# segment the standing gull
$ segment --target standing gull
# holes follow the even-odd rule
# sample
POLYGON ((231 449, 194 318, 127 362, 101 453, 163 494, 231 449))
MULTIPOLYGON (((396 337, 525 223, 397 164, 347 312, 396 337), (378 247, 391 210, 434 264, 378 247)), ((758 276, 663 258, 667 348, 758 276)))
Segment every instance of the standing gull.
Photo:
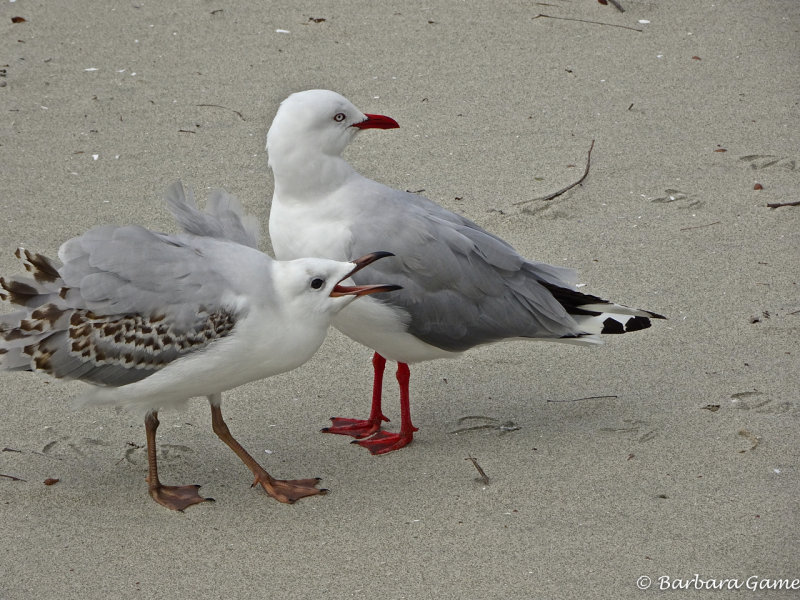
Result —
POLYGON ((197 210, 192 196, 178 182, 168 189, 166 202, 185 234, 167 235, 136 226, 100 226, 64 243, 59 250, 60 267, 44 256, 20 248, 16 254, 34 278, 0 279, 0 298, 25 307, 21 311, 0 316, 0 370, 29 370, 92 384, 82 398, 83 402, 125 406, 144 415, 149 469, 147 481, 151 498, 170 509, 180 510, 210 499, 199 496, 197 485, 169 486, 160 483, 157 467, 156 438, 158 408, 172 407, 198 395, 209 397, 213 430, 240 458, 271 497, 286 503, 325 491, 317 488, 318 479, 280 480, 271 477, 232 436, 221 414, 221 393, 245 383, 294 369, 308 360, 322 344, 332 317, 359 296, 395 290, 398 286, 374 284, 350 287, 342 282, 389 253, 375 251, 349 263, 316 258, 279 262, 257 250, 258 227, 254 218, 243 215, 239 202, 222 190, 213 192, 205 212, 197 210))
POLYGON ((577 291, 577 276, 572 270, 527 260, 501 239, 468 220, 418 195, 396 190, 361 176, 340 155, 360 130, 398 128, 397 122, 386 116, 361 113, 349 100, 330 90, 311 90, 293 94, 282 102, 267 136, 267 150, 275 181, 269 226, 275 256, 283 260, 307 256, 324 256, 338 261, 377 245, 396 255, 372 269, 353 278, 361 285, 386 278, 402 286, 401 292, 356 303, 335 316, 332 324, 353 339, 375 350, 372 407, 368 420, 332 418, 332 425, 322 431, 350 435, 374 454, 382 454, 410 444, 415 430, 410 415, 408 363, 455 356, 477 345, 520 338, 579 343, 600 343, 599 334, 623 333, 650 327, 650 318, 664 318, 657 314, 616 304, 577 291), (386 359, 397 361, 402 423, 398 433, 382 432, 381 388, 386 359))

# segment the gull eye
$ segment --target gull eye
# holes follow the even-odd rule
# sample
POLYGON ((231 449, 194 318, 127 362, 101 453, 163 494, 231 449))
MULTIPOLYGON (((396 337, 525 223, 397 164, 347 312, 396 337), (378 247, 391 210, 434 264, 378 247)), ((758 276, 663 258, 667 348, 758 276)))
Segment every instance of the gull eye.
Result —
POLYGON ((322 288, 325 282, 325 280, 321 278, 314 278, 311 282, 311 288, 315 289, 316 290, 322 288))
POLYGON ((346 116, 344 113, 338 113, 332 118, 337 122, 341 122, 345 120, 346 116))

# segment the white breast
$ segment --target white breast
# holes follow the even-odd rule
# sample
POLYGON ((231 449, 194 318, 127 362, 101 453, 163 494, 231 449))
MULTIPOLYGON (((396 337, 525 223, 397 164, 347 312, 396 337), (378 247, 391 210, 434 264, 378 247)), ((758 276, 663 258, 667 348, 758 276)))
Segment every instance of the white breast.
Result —
MULTIPOLYGON (((281 201, 273 197, 269 226, 272 243, 276 258, 284 260, 313 256, 345 261, 355 259, 350 250, 352 237, 346 212, 348 205, 344 202, 303 202, 281 201)), ((390 306, 370 297, 364 297, 356 300, 335 317, 332 324, 350 338, 376 351, 389 360, 409 363, 440 358, 457 357, 459 353, 449 352, 423 342, 406 331, 410 316, 400 308, 390 306)))
POLYGON ((441 358, 456 358, 460 353, 448 352, 424 342, 406 331, 406 325, 409 319, 408 314, 400 308, 389 306, 369 297, 356 300, 335 317, 332 324, 346 335, 364 345, 371 348, 389 360, 400 362, 410 363, 441 358))

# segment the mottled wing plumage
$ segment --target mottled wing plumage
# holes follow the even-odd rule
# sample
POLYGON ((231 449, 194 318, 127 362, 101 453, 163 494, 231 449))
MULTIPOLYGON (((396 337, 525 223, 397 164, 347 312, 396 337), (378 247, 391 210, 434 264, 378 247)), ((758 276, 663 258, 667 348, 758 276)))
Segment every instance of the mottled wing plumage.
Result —
POLYGON ((71 310, 68 327, 54 331, 23 347, 22 354, 28 357, 31 365, 36 370, 61 378, 78 379, 100 385, 123 385, 143 379, 181 356, 200 350, 213 341, 229 334, 235 324, 234 316, 227 312, 199 313, 195 328, 178 330, 162 316, 142 317, 138 315, 124 316, 99 316, 87 310, 71 310))
POLYGON ((166 313, 179 327, 192 327, 198 305, 212 306, 233 286, 226 278, 224 269, 211 260, 207 248, 214 247, 214 240, 189 236, 172 236, 155 233, 139 226, 101 226, 63 244, 58 255, 64 263, 59 272, 66 288, 65 299, 70 302, 70 295, 79 290, 80 298, 75 306, 103 315, 137 314, 148 315, 166 313))
POLYGON ((0 298, 24 306, 25 310, 0 316, 0 369, 37 369, 57 377, 82 380, 97 384, 119 386, 143 379, 179 357, 199 350, 231 332, 245 307, 236 305, 235 286, 224 277, 224 265, 217 264, 221 252, 214 253, 217 261, 205 258, 212 245, 222 249, 227 243, 186 236, 170 236, 154 233, 137 226, 122 227, 99 227, 65 243, 59 252, 66 264, 59 268, 50 260, 22 249, 17 252, 34 278, 1 279, 0 298))

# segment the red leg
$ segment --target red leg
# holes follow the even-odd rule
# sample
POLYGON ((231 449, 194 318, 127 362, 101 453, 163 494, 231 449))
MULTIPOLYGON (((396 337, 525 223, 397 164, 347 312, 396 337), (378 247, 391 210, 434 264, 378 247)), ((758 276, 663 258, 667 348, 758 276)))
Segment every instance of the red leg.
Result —
POLYGON ((332 425, 321 430, 321 432, 348 435, 358 438, 367 437, 379 431, 382 421, 390 421, 383 414, 381 408, 381 396, 386 359, 376 352, 373 357, 374 378, 371 413, 368 419, 364 420, 335 417, 331 417, 332 425))
POLYGON ((380 431, 368 439, 352 442, 367 448, 374 455, 382 454, 397 450, 413 442, 413 432, 418 430, 411 421, 409 386, 410 378, 410 370, 408 364, 399 362, 396 376, 400 387, 401 423, 400 433, 392 433, 380 431))

